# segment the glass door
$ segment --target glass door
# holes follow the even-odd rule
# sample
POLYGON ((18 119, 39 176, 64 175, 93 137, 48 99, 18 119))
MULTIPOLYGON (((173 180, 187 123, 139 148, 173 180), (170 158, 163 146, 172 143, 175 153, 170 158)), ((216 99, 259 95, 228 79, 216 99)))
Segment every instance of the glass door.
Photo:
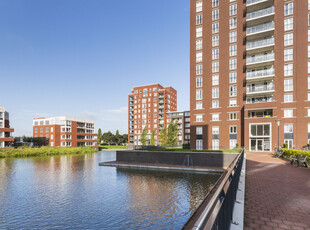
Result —
POLYGON ((263 142, 265 142, 261 139, 257 139, 257 151, 263 151, 263 142))

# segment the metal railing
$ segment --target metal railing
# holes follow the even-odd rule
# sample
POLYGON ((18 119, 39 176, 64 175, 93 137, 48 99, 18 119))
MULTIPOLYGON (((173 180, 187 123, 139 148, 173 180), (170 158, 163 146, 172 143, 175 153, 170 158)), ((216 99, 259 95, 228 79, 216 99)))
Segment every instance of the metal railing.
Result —
POLYGON ((247 42, 246 47, 248 49, 256 48, 259 47, 266 46, 274 44, 275 41, 274 38, 267 38, 269 39, 265 39, 251 42, 247 42))
POLYGON ((229 229, 232 221, 234 206, 236 200, 236 196, 242 168, 242 166, 244 159, 244 148, 242 151, 230 165, 227 171, 223 175, 216 186, 212 190, 206 198, 208 202, 206 206, 202 212, 199 217, 193 224, 193 226, 186 226, 190 224, 191 217, 189 220, 184 226, 183 228, 186 229, 189 227, 196 230, 205 229, 229 229))
POLYGON ((246 78, 250 79, 253 78, 262 77, 267 76, 274 75, 274 70, 272 67, 271 69, 261 70, 249 72, 246 73, 246 78))
POLYGON ((267 0, 247 0, 246 3, 248 5, 260 2, 263 2, 267 0))
POLYGON ((274 84, 269 84, 271 85, 264 85, 252 87, 253 86, 247 87, 247 93, 257 92, 261 92, 274 90, 274 84))
POLYGON ((267 15, 272 14, 276 11, 274 11, 274 6, 264 9, 256 11, 249 13, 247 13, 246 18, 247 20, 252 19, 259 17, 261 17, 267 15))
POLYGON ((270 23, 263 24, 251 27, 248 27, 246 30, 246 34, 249 35, 256 33, 261 32, 272 29, 276 28, 275 27, 274 22, 270 22, 270 23))
POLYGON ((252 57, 247 57, 246 62, 248 64, 254 64, 252 63, 262 62, 274 60, 274 53, 270 53, 268 54, 260 55, 252 57))
POLYGON ((265 97, 251 98, 247 98, 246 101, 247 104, 260 103, 269 102, 273 102, 274 100, 275 99, 271 96, 272 97, 265 97))

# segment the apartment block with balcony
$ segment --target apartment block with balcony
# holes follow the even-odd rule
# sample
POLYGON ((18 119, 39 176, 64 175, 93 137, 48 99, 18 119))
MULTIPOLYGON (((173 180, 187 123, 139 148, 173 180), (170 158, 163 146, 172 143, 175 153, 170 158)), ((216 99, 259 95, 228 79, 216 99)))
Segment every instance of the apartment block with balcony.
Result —
POLYGON ((191 25, 190 29, 191 49, 190 55, 191 77, 191 148, 206 149, 233 148, 237 143, 251 151, 272 151, 277 147, 278 139, 278 122, 280 126, 279 139, 280 144, 287 143, 291 147, 299 148, 305 146, 310 139, 310 95, 310 2, 306 0, 250 0, 242 1, 230 0, 227 5, 227 1, 211 0, 191 0, 191 25))
POLYGON ((130 94, 128 96, 128 143, 135 145, 141 145, 141 135, 144 128, 147 127, 147 139, 150 140, 151 134, 154 129, 156 132, 156 139, 159 144, 159 134, 160 130, 167 126, 167 112, 173 111, 177 111, 177 92, 174 88, 170 87, 164 87, 159 84, 149 84, 151 85, 146 85, 134 87, 130 94))
POLYGON ((87 146, 97 148, 98 146, 97 142, 97 138, 98 134, 95 133, 95 122, 92 120, 88 120, 69 117, 63 116, 58 117, 42 118, 37 118, 33 119, 33 137, 40 137, 44 139, 52 147, 83 147, 87 146))
POLYGON ((190 144, 190 111, 175 111, 173 112, 167 112, 167 122, 169 125, 172 121, 173 122, 177 121, 178 125, 178 146, 182 146, 184 144, 190 144))
POLYGON ((14 139, 12 136, 13 131, 14 133, 14 129, 10 127, 10 123, 9 114, 4 107, 0 107, 0 148, 8 148, 12 147, 13 141, 14 143, 14 139))

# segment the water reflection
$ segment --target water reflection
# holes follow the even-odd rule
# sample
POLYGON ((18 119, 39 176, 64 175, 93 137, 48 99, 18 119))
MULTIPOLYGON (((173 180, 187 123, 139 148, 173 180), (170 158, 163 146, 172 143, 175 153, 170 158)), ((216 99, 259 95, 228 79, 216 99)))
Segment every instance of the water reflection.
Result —
POLYGON ((22 159, 0 159, 0 229, 41 228, 70 228, 131 229, 153 229, 180 228, 207 193, 211 185, 218 179, 219 175, 183 173, 126 169, 117 169, 113 167, 99 167, 98 163, 104 161, 110 161, 115 159, 115 152, 101 152, 93 155, 45 157, 22 159))

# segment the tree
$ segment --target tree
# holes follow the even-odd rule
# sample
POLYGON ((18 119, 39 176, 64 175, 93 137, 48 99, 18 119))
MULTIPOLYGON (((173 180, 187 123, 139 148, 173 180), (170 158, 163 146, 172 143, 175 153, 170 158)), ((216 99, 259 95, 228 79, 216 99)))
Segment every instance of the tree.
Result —
POLYGON ((154 146, 156 141, 155 138, 156 130, 154 129, 151 134, 150 144, 154 146))
POLYGON ((108 144, 115 143, 115 137, 109 130, 107 133, 103 133, 102 135, 102 139, 104 142, 104 143, 108 144))
POLYGON ((119 133, 119 130, 116 130, 115 139, 115 140, 117 144, 121 143, 121 137, 119 133))
POLYGON ((142 132, 141 137, 141 144, 145 146, 147 143, 147 130, 146 125, 142 132))
POLYGON ((173 146, 177 145, 178 141, 178 121, 176 120, 174 121, 173 121, 169 124, 168 128, 167 139, 167 145, 173 146))
POLYGON ((122 137, 123 140, 122 143, 128 143, 128 134, 123 134, 122 137))
POLYGON ((100 127, 98 130, 98 142, 100 145, 102 137, 102 132, 100 127))
POLYGON ((166 125, 160 132, 160 142, 161 146, 167 145, 166 144, 167 138, 166 127, 166 125))

